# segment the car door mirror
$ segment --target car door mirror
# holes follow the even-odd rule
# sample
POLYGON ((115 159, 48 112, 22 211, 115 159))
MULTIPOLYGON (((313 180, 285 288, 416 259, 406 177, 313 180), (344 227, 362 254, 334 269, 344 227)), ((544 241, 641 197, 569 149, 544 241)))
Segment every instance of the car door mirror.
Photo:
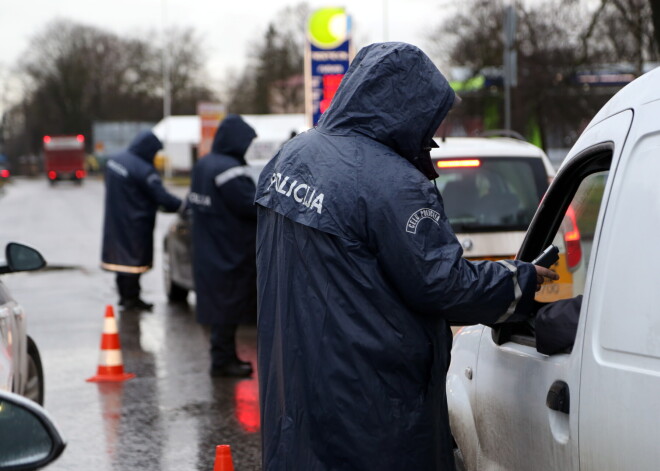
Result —
POLYGON ((13 272, 38 270, 46 266, 46 262, 42 255, 37 250, 25 245, 13 242, 10 242, 6 247, 5 251, 7 268, 6 272, 13 272))
POLYGON ((0 391, 0 471, 7 470, 35 470, 48 464, 58 458, 66 446, 56 426, 45 410, 36 403, 16 394, 3 391, 0 391))

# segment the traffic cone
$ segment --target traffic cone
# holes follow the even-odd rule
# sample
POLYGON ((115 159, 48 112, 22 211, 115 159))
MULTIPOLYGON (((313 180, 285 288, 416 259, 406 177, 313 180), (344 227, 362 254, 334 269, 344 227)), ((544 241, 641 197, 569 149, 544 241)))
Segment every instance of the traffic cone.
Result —
POLYGON ((218 445, 216 448, 216 455, 214 467, 213 471, 234 471, 234 468, 231 453, 231 449, 230 445, 218 445))
POLYGON ((107 305, 106 308, 104 327, 101 339, 101 349, 97 375, 89 378, 85 381, 92 382, 115 382, 124 381, 135 377, 135 374, 124 372, 121 353, 121 349, 118 331, 113 309, 112 305, 107 305))

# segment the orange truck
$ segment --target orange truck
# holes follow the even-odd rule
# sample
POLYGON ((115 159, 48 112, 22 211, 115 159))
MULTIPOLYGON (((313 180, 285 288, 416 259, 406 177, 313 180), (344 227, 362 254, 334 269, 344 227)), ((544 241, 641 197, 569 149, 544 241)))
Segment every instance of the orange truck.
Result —
POLYGON ((86 175, 85 166, 85 140, 82 134, 76 135, 62 135, 52 136, 48 135, 44 136, 43 141, 44 166, 47 177, 52 185, 58 180, 71 180, 79 184, 81 184, 86 175))

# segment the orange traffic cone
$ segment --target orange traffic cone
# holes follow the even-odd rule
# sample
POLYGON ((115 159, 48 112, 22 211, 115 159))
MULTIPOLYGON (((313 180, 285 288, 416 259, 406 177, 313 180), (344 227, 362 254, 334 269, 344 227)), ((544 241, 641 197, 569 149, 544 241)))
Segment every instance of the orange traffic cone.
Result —
POLYGON ((106 309, 104 327, 101 342, 101 349, 97 375, 89 378, 85 381, 92 382, 113 382, 124 381, 135 377, 135 374, 124 372, 121 353, 121 349, 118 331, 113 309, 112 305, 107 305, 106 309))
POLYGON ((216 448, 216 454, 215 463, 213 471, 234 471, 234 468, 231 453, 231 449, 230 445, 218 445, 216 448))

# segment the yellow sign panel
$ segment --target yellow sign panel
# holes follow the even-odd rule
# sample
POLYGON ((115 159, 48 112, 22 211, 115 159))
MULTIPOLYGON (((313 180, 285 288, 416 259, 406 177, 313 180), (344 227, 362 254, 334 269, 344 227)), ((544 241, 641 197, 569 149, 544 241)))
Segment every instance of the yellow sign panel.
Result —
POLYGON ((330 7, 316 10, 309 18, 308 27, 308 35, 311 42, 317 47, 323 49, 332 49, 345 42, 350 34, 351 25, 350 18, 346 13, 345 9, 340 7, 330 7))

